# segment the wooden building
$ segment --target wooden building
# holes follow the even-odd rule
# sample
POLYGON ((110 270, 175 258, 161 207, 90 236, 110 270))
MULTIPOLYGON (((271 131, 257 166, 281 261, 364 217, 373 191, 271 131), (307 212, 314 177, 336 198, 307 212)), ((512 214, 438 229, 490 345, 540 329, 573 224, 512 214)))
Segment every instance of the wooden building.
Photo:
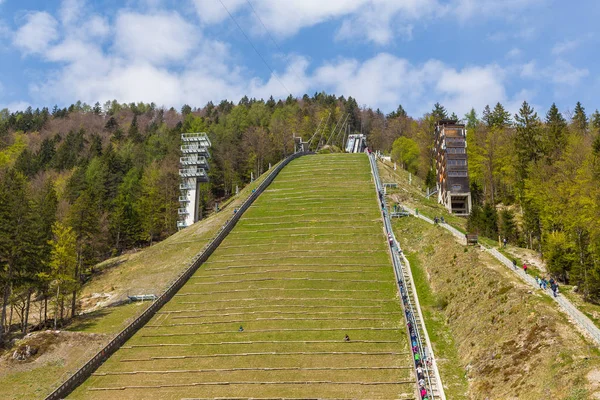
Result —
POLYGON ((466 136, 467 134, 465 125, 459 124, 454 120, 440 120, 436 126, 435 137, 435 156, 437 179, 438 202, 446 207, 450 213, 461 215, 468 215, 471 210, 472 204, 469 181, 466 136))

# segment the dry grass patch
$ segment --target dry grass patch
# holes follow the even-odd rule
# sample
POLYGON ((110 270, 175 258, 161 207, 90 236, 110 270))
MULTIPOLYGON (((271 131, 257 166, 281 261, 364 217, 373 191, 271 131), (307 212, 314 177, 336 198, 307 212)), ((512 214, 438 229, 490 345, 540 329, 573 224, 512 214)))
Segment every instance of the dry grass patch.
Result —
POLYGON ((441 299, 440 306, 449 329, 456 343, 461 364, 468 370, 470 398, 527 399, 554 398, 565 398, 574 393, 581 399, 588 398, 586 375, 598 369, 600 362, 597 351, 573 328, 551 300, 517 280, 514 275, 485 252, 457 244, 454 238, 444 230, 414 218, 401 219, 397 225, 399 236, 406 250, 413 253, 425 270, 429 285, 437 298, 441 299))

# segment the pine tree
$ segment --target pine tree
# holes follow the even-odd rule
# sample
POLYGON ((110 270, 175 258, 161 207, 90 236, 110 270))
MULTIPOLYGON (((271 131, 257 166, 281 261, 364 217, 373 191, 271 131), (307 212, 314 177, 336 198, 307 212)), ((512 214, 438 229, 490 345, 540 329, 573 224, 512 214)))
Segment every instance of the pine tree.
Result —
POLYGON ((25 177, 13 169, 6 171, 0 181, 0 279, 3 291, 2 308, 0 319, 0 342, 5 330, 6 311, 11 293, 11 288, 19 286, 21 279, 29 277, 29 269, 38 256, 38 248, 36 240, 37 227, 33 224, 31 208, 25 177))
POLYGON ((500 219, 499 232, 502 237, 507 239, 511 243, 517 243, 518 235, 517 226, 515 221, 513 212, 508 209, 505 209, 500 212, 500 219))
POLYGON ((448 119, 448 115, 446 109, 438 102, 436 102, 432 111, 431 114, 434 118, 436 122, 440 120, 448 119))
POLYGON ((140 194, 140 178, 141 172, 139 168, 132 168, 126 175, 123 180, 118 189, 118 195, 114 200, 113 211, 111 218, 110 225, 115 244, 116 251, 120 251, 124 248, 128 248, 138 243, 141 235, 141 219, 138 205, 138 201, 140 194))
POLYGON ((541 132, 541 127, 539 117, 532 107, 525 101, 524 101, 519 111, 515 116, 516 125, 515 150, 518 161, 518 166, 519 180, 522 188, 523 181, 527 177, 529 164, 536 161, 540 158, 542 153, 541 132))
POLYGON ((594 113, 590 116, 590 123, 592 130, 596 133, 600 133, 600 113, 597 108, 594 113))
POLYGON ((360 110, 356 101, 353 97, 349 96, 346 102, 345 107, 345 111, 348 115, 347 125, 348 125, 350 132, 360 131, 360 110))
POLYGON ((471 130, 476 128, 479 124, 479 120, 476 112, 474 108, 471 108, 471 109, 464 117, 467 123, 467 130, 471 130))
POLYGON ((583 134, 587 132, 588 122, 588 118, 585 112, 585 109, 579 101, 575 107, 573 116, 572 123, 575 129, 579 132, 583 134))
POLYGON ((434 188, 436 185, 436 176, 435 172, 433 168, 429 168, 426 176, 425 183, 426 187, 430 188, 434 188))
POLYGON ((498 102, 494 108, 491 116, 492 122, 492 126, 503 128, 511 125, 511 117, 509 112, 504 108, 502 104, 498 102))
MULTIPOLYGON (((68 214, 67 219, 69 226, 71 226, 76 238, 76 249, 77 261, 73 278, 77 280, 86 272, 87 267, 90 267, 99 261, 99 254, 106 238, 102 237, 100 224, 101 214, 100 199, 88 190, 84 190, 71 207, 68 214)), ((76 291, 72 292, 72 315, 76 315, 76 291)))
POLYGON ((402 105, 399 105, 396 111, 394 111, 387 115, 386 117, 390 119, 393 118, 406 118, 407 116, 407 114, 402 105))
POLYGON ((567 143, 567 123, 565 119, 559 111, 554 102, 546 114, 545 125, 546 134, 543 145, 544 151, 550 162, 557 160, 567 143))
POLYGON ((498 234, 498 216, 497 211, 495 205, 489 203, 485 203, 482 212, 482 221, 483 235, 489 238, 496 239, 498 234))
POLYGON ((600 113, 597 109, 592 115, 590 119, 592 130, 593 130, 595 135, 593 145, 593 150, 595 155, 600 155, 600 113))
POLYGON ((486 105, 483 111, 482 115, 482 119, 485 124, 489 127, 491 128, 492 127, 494 122, 493 119, 492 112, 489 105, 486 105))
POLYGON ((181 113, 184 117, 192 112, 192 108, 187 104, 184 104, 181 109, 181 113))
MULTIPOLYGON (((47 301, 49 289, 51 271, 49 263, 51 251, 51 241, 53 238, 53 226, 56 221, 56 214, 58 206, 58 198, 54 185, 51 180, 47 180, 39 193, 34 196, 33 208, 34 222, 38 235, 37 239, 39 244, 38 256, 34 271, 34 285, 40 295, 40 302, 44 302, 44 314, 47 315, 47 301)), ((42 305, 40 305, 40 312, 41 314, 42 305)))
POLYGON ((111 116, 106 123, 104 129, 110 132, 114 132, 119 126, 119 125, 114 116, 111 116))
POLYGON ((141 142, 142 141, 142 137, 139 131, 137 119, 137 114, 134 114, 134 116, 130 125, 128 132, 128 137, 132 142, 137 143, 141 142))

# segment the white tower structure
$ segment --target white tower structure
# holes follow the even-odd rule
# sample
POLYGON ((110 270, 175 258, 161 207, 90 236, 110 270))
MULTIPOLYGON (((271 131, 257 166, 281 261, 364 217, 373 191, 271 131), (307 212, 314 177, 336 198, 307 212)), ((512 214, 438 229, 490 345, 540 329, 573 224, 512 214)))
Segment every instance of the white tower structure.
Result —
POLYGON ((209 167, 208 162, 210 142, 206 133, 183 133, 181 137, 182 143, 181 148, 182 156, 180 160, 181 169, 178 171, 181 178, 180 188, 181 194, 179 198, 180 204, 178 211, 179 216, 178 229, 182 229, 191 225, 199 220, 201 216, 201 210, 199 210, 199 183, 208 182, 208 176, 207 171, 209 167))

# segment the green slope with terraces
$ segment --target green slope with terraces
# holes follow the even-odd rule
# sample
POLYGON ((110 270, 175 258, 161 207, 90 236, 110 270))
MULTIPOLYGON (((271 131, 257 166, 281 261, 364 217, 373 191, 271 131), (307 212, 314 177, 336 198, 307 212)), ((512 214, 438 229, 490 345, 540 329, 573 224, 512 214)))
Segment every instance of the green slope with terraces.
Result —
POLYGON ((414 398, 415 382, 403 318, 366 155, 333 154, 302 157, 288 165, 245 214, 223 243, 171 301, 145 326, 69 397, 77 399, 163 399, 227 397, 244 398, 414 398))

